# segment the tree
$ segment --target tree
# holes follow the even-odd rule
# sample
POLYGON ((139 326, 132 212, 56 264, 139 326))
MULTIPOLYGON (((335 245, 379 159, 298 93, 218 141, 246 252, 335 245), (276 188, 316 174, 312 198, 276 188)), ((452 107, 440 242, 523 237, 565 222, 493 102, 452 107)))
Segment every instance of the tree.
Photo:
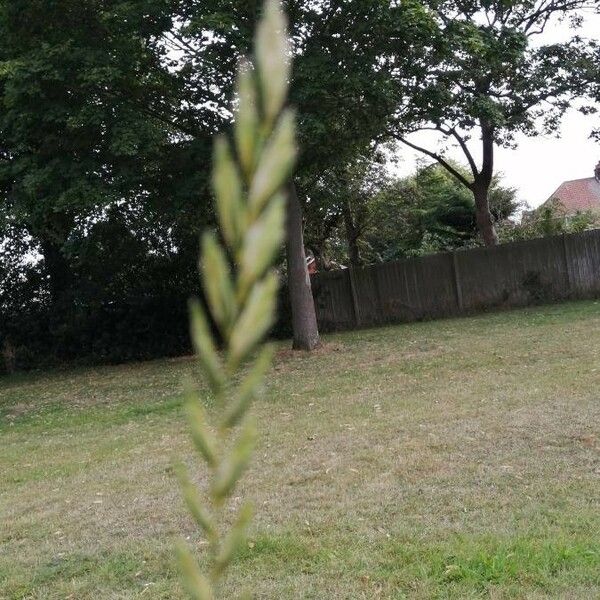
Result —
MULTIPOLYGON (((359 148, 382 131, 389 109, 388 76, 385 69, 379 69, 380 60, 387 50, 381 42, 388 37, 395 16, 384 3, 369 0, 345 3, 332 2, 302 3, 290 3, 289 11, 297 56, 292 85, 291 100, 299 109, 299 138, 301 151, 296 186, 318 178, 323 171, 345 162, 359 148)), ((290 285, 293 320, 296 325, 303 322, 309 331, 301 336, 317 344, 316 317, 296 314, 301 306, 314 311, 307 272, 301 281, 298 270, 298 281, 290 285)), ((298 239, 301 219, 295 219, 296 231, 292 236, 298 239)), ((295 327, 294 339, 298 346, 310 349, 306 344, 297 343, 299 336, 295 327)), ((293 214, 302 215, 302 205, 298 204, 293 214)), ((307 198, 306 189, 300 189, 306 207, 307 198)), ((291 201, 298 199, 298 193, 293 193, 291 201)))
MULTIPOLYGON (((472 195, 459 181, 440 165, 433 163, 428 165, 420 165, 414 175, 390 182, 375 195, 370 202, 370 227, 366 230, 364 239, 369 251, 370 261, 384 261, 478 245, 476 210, 472 195)), ((499 175, 495 175, 489 190, 490 209, 494 223, 503 223, 516 214, 520 207, 516 197, 516 190, 503 185, 499 175)), ((464 173, 467 169, 456 163, 452 163, 454 170, 464 173)))
MULTIPOLYGON (((420 164, 414 175, 394 180, 382 164, 369 156, 344 168, 325 174, 316 189, 311 190, 308 206, 309 230, 318 232, 319 238, 315 240, 309 239, 311 249, 320 243, 320 249, 315 253, 325 265, 331 260, 354 266, 437 252, 443 252, 479 244, 474 201, 469 191, 439 164, 420 164), (333 222, 330 228, 319 228, 318 223, 333 222), (321 199, 329 193, 336 199, 321 199)), ((503 224, 521 208, 514 189, 504 186, 498 173, 493 179, 489 193, 491 213, 495 224, 503 224)), ((451 163, 457 172, 466 173, 466 168, 456 163, 451 163)))
MULTIPOLYGON (((291 93, 291 102, 298 107, 299 121, 300 160, 295 183, 307 207, 309 196, 306 189, 326 171, 348 164, 373 140, 380 136, 385 129, 393 104, 391 73, 394 67, 389 44, 391 40, 396 40, 394 45, 408 48, 411 38, 406 29, 404 7, 377 0, 359 0, 343 3, 324 0, 316 3, 292 2, 288 4, 296 57, 291 93)), ((304 289, 303 306, 313 308, 308 285, 296 284, 295 289, 304 289)), ((292 295, 292 312, 301 305, 300 300, 292 295)), ((310 317, 313 341, 316 322, 310 317)), ((350 239, 352 238, 351 221, 347 220, 350 239)), ((296 219, 296 227, 300 227, 300 219, 296 219)), ((309 281, 305 273, 303 281, 309 281)))
POLYGON ((309 273, 307 267, 303 230, 301 205, 297 195, 295 184, 290 180, 287 187, 286 253, 288 281, 288 285, 292 317, 293 349, 310 351, 319 346, 320 340, 309 273))
MULTIPOLYGON (((586 83, 587 96, 593 102, 579 107, 580 112, 587 115, 594 114, 598 114, 600 105, 600 40, 588 40, 589 49, 585 57, 583 57, 580 64, 584 73, 584 79, 586 83)), ((600 124, 596 118, 595 127, 591 133, 591 137, 598 141, 600 140, 600 124)))
MULTIPOLYGON (((346 163, 369 142, 383 133, 394 106, 391 76, 395 58, 390 54, 390 40, 398 52, 408 48, 414 35, 406 26, 406 8, 378 0, 354 0, 350 2, 319 0, 310 3, 292 0, 284 3, 289 18, 295 67, 292 76, 290 102, 298 110, 300 158, 295 176, 289 187, 288 251, 291 300, 294 325, 294 346, 311 350, 318 342, 302 241, 302 213, 307 200, 306 185, 334 166, 346 163)), ((260 3, 244 0, 185 0, 180 15, 181 26, 169 35, 169 40, 179 52, 178 72, 190 76, 185 86, 188 106, 210 103, 218 114, 226 113, 237 60, 250 49, 251 34, 260 12, 260 3), (207 87, 207 74, 213 73, 211 85, 207 87)))
POLYGON ((37 243, 48 275, 52 300, 57 303, 73 283, 73 271, 65 248, 76 229, 98 218, 106 208, 133 198, 140 200, 147 196, 169 137, 165 107, 173 82, 161 65, 154 41, 172 25, 169 16, 160 6, 166 3, 149 0, 143 6, 119 0, 85 6, 72 0, 1 0, 0 8, 0 185, 3 214, 20 224, 37 243))
MULTIPOLYGON (((210 135, 228 130, 236 108, 230 101, 236 65, 250 47, 251 33, 260 14, 260 3, 236 0, 110 0, 100 3, 78 3, 71 0, 0 0, 0 185, 3 212, 31 237, 34 251, 42 254, 53 303, 68 302, 78 286, 86 288, 92 297, 94 285, 108 280, 111 291, 132 289, 128 278, 135 275, 127 255, 146 256, 144 274, 150 274, 158 290, 163 290, 161 277, 170 261, 188 281, 193 270, 198 229, 214 223, 209 203, 207 167, 210 135), (110 266, 123 266, 110 282, 110 266), (119 237, 111 247, 110 236, 119 237)), ((292 298, 297 310, 310 310, 312 301, 306 279, 302 239, 302 211, 307 201, 305 183, 338 164, 344 164, 384 131, 395 100, 391 77, 396 60, 391 50, 402 56, 414 37, 405 7, 380 0, 318 1, 309 3, 290 0, 286 7, 290 16, 296 67, 291 84, 291 103, 298 108, 300 146, 304 149, 293 181, 298 193, 289 195, 298 218, 288 220, 291 257, 300 268, 289 268, 300 284, 292 298)), ((312 333, 298 335, 312 344, 318 343, 315 320, 307 313, 296 323, 311 323, 312 333)))
POLYGON ((332 259, 354 266, 360 266, 368 256, 368 249, 364 247, 363 239, 371 226, 373 214, 372 206, 374 197, 391 182, 383 154, 375 148, 369 147, 348 162, 335 165, 324 171, 315 180, 306 182, 306 192, 308 200, 306 204, 307 228, 309 232, 308 245, 319 262, 319 267, 327 269, 332 259))
POLYGON ((503 242, 532 239, 554 235, 569 233, 577 233, 598 227, 598 216, 590 211, 579 212, 574 215, 566 216, 559 203, 546 203, 540 207, 524 214, 520 222, 506 222, 499 229, 499 237, 503 242))
POLYGON ((430 39, 420 51, 411 53, 398 79, 399 102, 391 135, 406 145, 434 159, 472 193, 476 209, 477 226, 486 246, 496 244, 497 238, 489 203, 489 191, 494 177, 494 150, 497 145, 512 146, 517 133, 535 135, 541 132, 556 132, 570 99, 584 92, 585 42, 577 36, 564 43, 535 45, 534 40, 550 23, 569 18, 574 28, 581 24, 581 11, 598 5, 591 0, 520 0, 508 3, 503 0, 428 0, 430 39), (469 175, 458 171, 447 159, 444 147, 431 149, 416 143, 410 134, 419 131, 433 131, 445 145, 453 144, 462 152, 469 167, 469 175), (479 145, 480 163, 472 146, 479 145))

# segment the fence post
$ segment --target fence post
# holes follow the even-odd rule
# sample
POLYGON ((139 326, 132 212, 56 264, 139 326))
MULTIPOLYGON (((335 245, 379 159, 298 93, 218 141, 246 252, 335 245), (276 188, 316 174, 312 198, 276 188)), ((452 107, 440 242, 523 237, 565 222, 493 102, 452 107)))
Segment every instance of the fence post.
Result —
POLYGON ((460 278, 460 273, 458 263, 457 254, 455 250, 450 254, 452 254, 453 273, 456 295, 456 299, 459 312, 462 312, 464 308, 462 290, 460 278))
POLYGON ((568 297, 572 296, 573 292, 573 284, 571 270, 571 258, 568 249, 567 241, 565 232, 562 235, 563 253, 565 265, 566 278, 567 284, 567 295, 568 297))
POLYGON ((355 324, 357 327, 360 326, 360 313, 357 294, 356 291, 356 286, 353 269, 354 268, 350 267, 346 270, 348 271, 351 293, 355 324))

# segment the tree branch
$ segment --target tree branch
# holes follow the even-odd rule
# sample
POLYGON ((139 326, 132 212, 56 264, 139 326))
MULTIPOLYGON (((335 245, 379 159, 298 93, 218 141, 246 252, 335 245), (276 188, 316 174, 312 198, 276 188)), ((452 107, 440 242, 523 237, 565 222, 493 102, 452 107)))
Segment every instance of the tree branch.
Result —
POLYGON ((470 150, 467 145, 465 140, 458 133, 454 127, 450 132, 452 136, 456 139, 460 146, 468 162, 472 173, 475 180, 479 174, 475 161, 470 150))
POLYGON ((460 172, 444 159, 441 155, 419 146, 411 142, 400 136, 392 134, 394 138, 413 149, 426 155, 434 159, 461 183, 469 189, 472 189, 473 183, 468 181, 460 172))

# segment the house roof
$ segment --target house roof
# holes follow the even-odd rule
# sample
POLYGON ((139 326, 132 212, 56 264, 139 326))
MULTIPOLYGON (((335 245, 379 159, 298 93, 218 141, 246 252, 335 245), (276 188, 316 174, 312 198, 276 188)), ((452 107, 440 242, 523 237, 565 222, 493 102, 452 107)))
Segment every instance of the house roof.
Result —
POLYGON ((547 202, 559 200, 568 214, 593 210, 600 210, 600 181, 595 177, 587 178, 574 180, 563 182, 550 197, 547 202))

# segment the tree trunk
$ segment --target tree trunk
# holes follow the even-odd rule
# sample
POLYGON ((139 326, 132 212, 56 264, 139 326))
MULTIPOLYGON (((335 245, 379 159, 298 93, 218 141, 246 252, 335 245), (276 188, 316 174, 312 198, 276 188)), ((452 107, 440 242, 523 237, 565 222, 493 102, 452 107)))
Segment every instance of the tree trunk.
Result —
POLYGON ((292 315, 293 339, 293 349, 310 351, 319 346, 320 341, 310 280, 307 268, 303 237, 302 212, 294 183, 290 182, 288 186, 287 247, 288 282, 292 315))
POLYGON ((489 185, 481 184, 476 183, 473 189, 475 204, 477 227, 486 247, 494 246, 498 244, 498 238, 491 213, 489 209, 488 193, 489 189, 489 185))
POLYGON ((489 201, 488 196, 493 176, 494 166, 494 127, 487 121, 481 118, 480 123, 482 135, 482 166, 481 170, 475 177, 472 189, 474 196, 476 211, 476 221, 481 236, 486 246, 494 246, 498 244, 498 239, 491 213, 489 209, 489 201))
POLYGON ((349 257, 350 262, 352 266, 356 267, 361 265, 360 251, 359 250, 358 243, 359 233, 356 227, 349 203, 346 201, 343 207, 343 213, 349 257))

